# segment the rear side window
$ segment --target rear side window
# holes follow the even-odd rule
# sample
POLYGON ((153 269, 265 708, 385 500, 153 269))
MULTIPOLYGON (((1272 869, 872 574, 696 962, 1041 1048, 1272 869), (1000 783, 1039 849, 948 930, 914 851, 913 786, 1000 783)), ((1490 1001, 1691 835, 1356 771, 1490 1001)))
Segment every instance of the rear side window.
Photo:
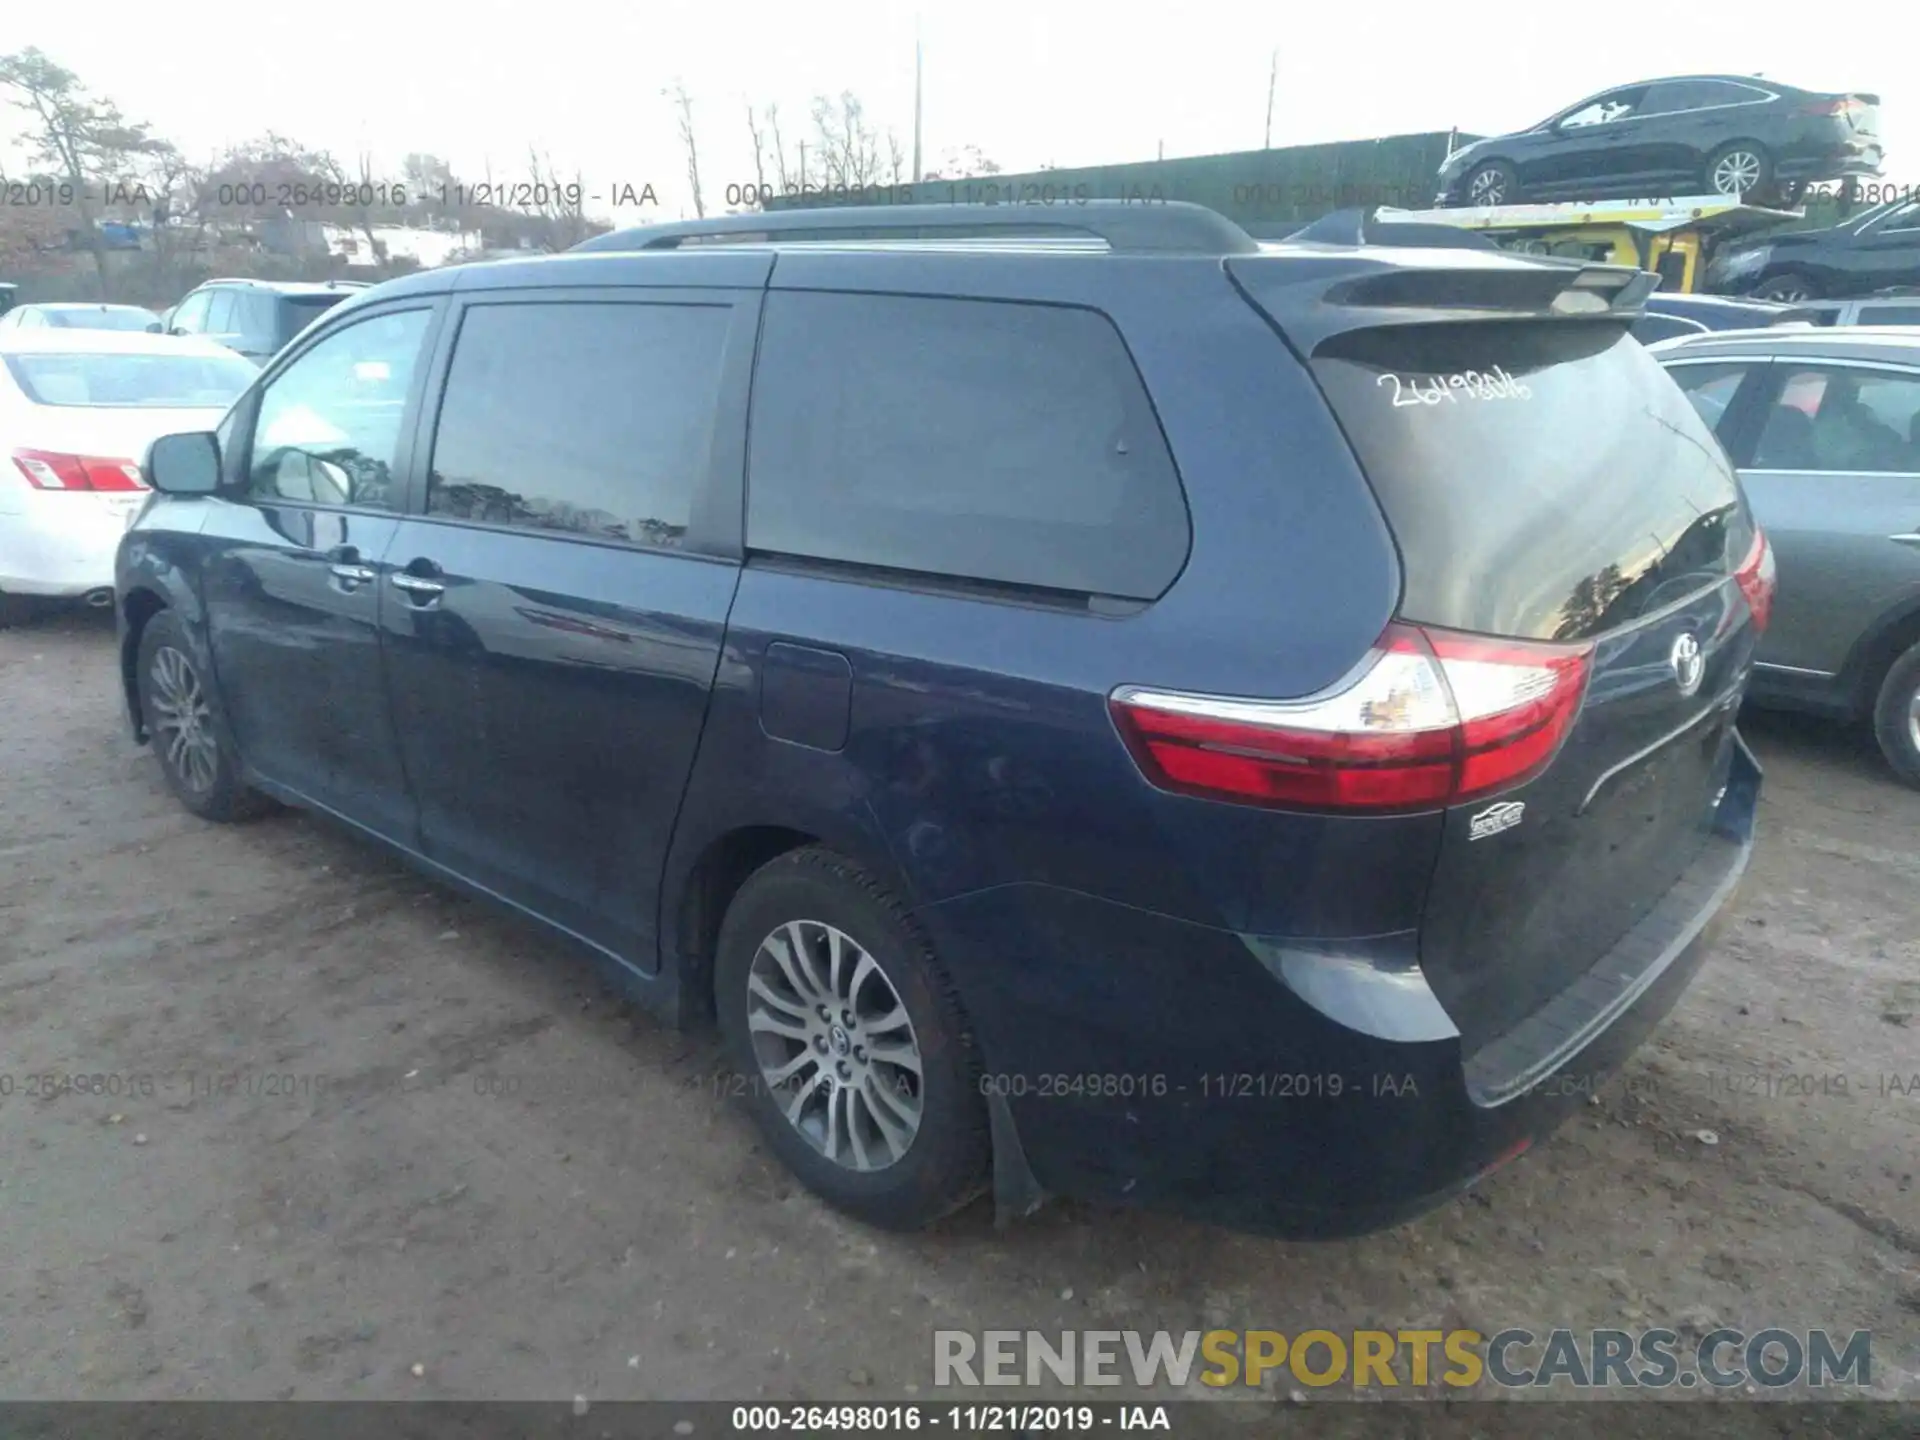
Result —
POLYGON ((1377 493, 1402 552, 1405 570, 1402 612, 1405 618, 1468 631, 1537 639, 1578 640, 1615 628, 1732 572, 1752 538, 1731 465, 1706 424, 1653 358, 1615 322, 1545 320, 1394 327, 1348 332, 1323 345, 1311 362, 1377 493))
POLYGON ((696 492, 705 479, 718 403, 722 355, 730 314, 726 307, 627 303, 476 304, 465 313, 452 359, 433 448, 427 512, 438 516, 662 546, 678 546, 686 530, 696 492))
POLYGON ((1862 325, 1920 325, 1920 302, 1905 304, 1878 304, 1861 306, 1858 323, 1862 325))
POLYGON ((787 292, 767 297, 750 428, 747 542, 751 549, 965 580, 1148 601, 1164 593, 1184 564, 1190 537, 1184 494, 1140 377, 1111 321, 1092 311, 1006 302, 787 292))
POLYGON ((1692 363, 1671 366, 1668 372, 1684 393, 1704 423, 1716 430, 1751 368, 1751 362, 1734 361, 1723 363, 1692 363))

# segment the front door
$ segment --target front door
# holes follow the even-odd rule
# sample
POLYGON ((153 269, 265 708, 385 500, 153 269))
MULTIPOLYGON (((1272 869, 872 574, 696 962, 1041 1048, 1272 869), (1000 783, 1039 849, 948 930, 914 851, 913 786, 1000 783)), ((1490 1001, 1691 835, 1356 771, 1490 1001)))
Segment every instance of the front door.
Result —
POLYGON ((392 839, 413 843, 413 813, 388 708, 379 643, 380 607, 393 603, 383 576, 398 524, 411 418, 434 311, 423 304, 357 318, 319 338, 270 379, 239 415, 230 465, 231 489, 208 508, 203 600, 216 673, 242 755, 262 778, 392 839))
POLYGON ((403 521, 390 551, 383 614, 394 708, 426 854, 478 884, 650 971, 658 967, 655 942, 660 873, 704 721, 738 575, 738 494, 742 418, 758 293, 593 291, 473 300, 456 315, 420 512, 403 521), (703 499, 730 462, 736 516, 730 528, 701 521, 703 499), (723 394, 738 391, 727 423, 718 422, 723 394))

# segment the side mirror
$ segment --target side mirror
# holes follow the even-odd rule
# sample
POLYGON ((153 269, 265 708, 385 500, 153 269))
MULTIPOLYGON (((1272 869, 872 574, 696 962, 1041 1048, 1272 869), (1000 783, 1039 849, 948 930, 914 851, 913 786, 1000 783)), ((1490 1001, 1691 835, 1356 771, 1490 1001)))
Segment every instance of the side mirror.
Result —
POLYGON ((177 326, 173 326, 166 332, 175 336, 180 336, 189 334, 184 328, 177 326))
POLYGON ((219 444, 213 432, 173 433, 157 438, 148 447, 140 469, 146 482, 154 491, 171 495, 207 495, 218 489, 221 478, 219 444))
POLYGON ((165 333, 165 329, 160 322, 157 320, 148 324, 145 328, 146 333, 165 333))

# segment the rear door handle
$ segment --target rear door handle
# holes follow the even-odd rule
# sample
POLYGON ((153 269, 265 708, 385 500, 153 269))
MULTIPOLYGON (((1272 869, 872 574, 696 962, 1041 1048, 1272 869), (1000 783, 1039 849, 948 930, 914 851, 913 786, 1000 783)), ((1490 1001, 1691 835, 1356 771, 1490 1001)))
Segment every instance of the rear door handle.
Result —
POLYGON ((395 586, 412 595, 424 599, 430 599, 444 593, 445 586, 443 582, 425 578, 403 572, 395 572, 389 577, 395 586))

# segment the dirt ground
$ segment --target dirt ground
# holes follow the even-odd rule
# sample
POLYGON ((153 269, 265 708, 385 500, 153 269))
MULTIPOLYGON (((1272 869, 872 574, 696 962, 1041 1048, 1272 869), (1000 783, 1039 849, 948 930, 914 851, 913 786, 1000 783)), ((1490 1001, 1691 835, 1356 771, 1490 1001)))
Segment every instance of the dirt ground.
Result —
POLYGON ((0 634, 0 1075, 15 1077, 0 1114, 0 1397, 929 1398, 934 1328, 1124 1329, 1635 1326, 1871 1329, 1878 1393, 1920 1398, 1920 1095, 1899 1090, 1920 1068, 1920 798, 1894 784, 1862 738, 1809 721, 1750 716, 1746 730, 1768 772, 1759 850, 1720 948, 1680 1007, 1596 1105, 1470 1196, 1401 1229, 1353 1242, 1304 1246, 1243 1237, 1167 1217, 1056 1205, 1003 1233, 977 1208, 926 1237, 883 1236, 836 1217, 787 1180, 728 1098, 715 1043, 673 1034, 617 1001, 558 944, 300 815, 220 828, 187 816, 123 728, 108 624, 79 614, 0 634), (46 1071, 153 1079, 154 1094, 28 1096, 26 1077, 46 1071))

